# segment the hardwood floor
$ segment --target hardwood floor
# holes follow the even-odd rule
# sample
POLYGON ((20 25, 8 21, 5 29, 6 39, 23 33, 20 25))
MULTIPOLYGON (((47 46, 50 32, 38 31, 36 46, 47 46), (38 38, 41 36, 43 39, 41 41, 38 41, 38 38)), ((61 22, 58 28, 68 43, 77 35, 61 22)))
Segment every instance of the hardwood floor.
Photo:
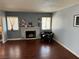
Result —
POLYGON ((68 51, 58 44, 58 43, 54 42, 51 44, 42 42, 44 43, 42 43, 38 40, 26 40, 28 41, 24 40, 19 40, 21 41, 9 41, 5 44, 1 44, 0 42, 0 59, 79 59, 73 55, 68 51))

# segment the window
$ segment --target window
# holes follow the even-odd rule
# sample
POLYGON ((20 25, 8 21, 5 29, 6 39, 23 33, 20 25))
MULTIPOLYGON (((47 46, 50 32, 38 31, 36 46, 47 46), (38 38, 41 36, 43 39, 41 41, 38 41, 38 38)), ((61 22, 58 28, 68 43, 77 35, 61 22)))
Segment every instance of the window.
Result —
POLYGON ((8 30, 12 31, 10 30, 19 30, 19 28, 18 17, 7 17, 7 20, 8 30))
POLYGON ((42 30, 50 30, 51 28, 51 17, 42 17, 42 30))

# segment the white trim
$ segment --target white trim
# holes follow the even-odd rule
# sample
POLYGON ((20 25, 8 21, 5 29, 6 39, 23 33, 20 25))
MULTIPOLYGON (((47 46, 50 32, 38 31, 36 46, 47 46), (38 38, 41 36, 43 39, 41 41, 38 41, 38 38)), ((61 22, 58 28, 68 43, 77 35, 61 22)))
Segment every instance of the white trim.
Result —
POLYGON ((36 40, 38 38, 13 38, 11 39, 6 39, 9 40, 36 40))
POLYGON ((24 38, 27 40, 31 40, 29 39, 33 40, 36 39, 40 39, 40 37, 38 38, 24 38))
POLYGON ((62 46, 73 54, 77 57, 79 58, 79 55, 77 53, 73 51, 65 45, 58 40, 57 40, 53 39, 62 46))
POLYGON ((7 40, 2 43, 4 44, 9 40, 5 39, 7 40))
POLYGON ((2 32, 2 42, 3 44, 7 42, 7 39, 4 32, 2 32))
POLYGON ((25 40, 21 38, 12 38, 10 39, 6 39, 9 40, 25 40))
POLYGON ((5 41, 3 38, 2 43, 4 44, 9 40, 6 39, 5 41))

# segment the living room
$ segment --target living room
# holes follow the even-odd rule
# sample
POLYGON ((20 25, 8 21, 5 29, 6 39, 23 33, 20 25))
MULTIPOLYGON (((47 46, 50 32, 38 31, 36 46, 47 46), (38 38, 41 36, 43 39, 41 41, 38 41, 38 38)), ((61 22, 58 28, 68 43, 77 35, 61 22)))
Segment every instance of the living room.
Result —
POLYGON ((79 59, 79 1, 77 0, 45 0, 12 0, 1 0, 0 3, 0 35, 0 59, 79 59), (44 32, 50 32, 54 33, 54 37, 53 35, 52 38, 48 36, 44 36, 48 34, 44 32), (45 35, 40 35, 43 31, 44 34, 45 35), (50 38, 52 39, 50 42, 50 38), (42 38, 43 37, 45 38, 42 38))

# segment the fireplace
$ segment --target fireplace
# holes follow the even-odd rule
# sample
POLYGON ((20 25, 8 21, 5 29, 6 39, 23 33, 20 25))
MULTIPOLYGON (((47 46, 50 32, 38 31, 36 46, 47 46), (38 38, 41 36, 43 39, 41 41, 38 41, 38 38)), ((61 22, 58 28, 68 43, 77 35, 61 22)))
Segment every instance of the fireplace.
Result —
POLYGON ((26 31, 26 38, 36 38, 36 31, 26 31))

